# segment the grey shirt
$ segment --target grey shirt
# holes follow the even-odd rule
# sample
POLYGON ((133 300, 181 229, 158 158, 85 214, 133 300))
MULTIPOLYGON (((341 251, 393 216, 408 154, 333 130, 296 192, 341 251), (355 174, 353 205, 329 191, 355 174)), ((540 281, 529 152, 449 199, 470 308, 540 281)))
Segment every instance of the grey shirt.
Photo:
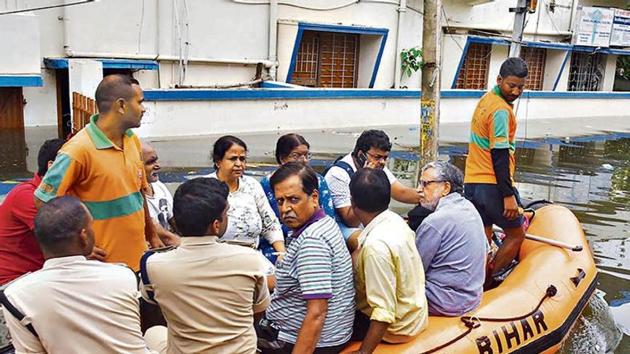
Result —
POLYGON ((429 305, 429 313, 434 315, 459 316, 476 308, 480 303, 485 275, 486 247, 487 242, 481 218, 472 203, 456 192, 442 198, 439 202, 435 211, 425 219, 416 231, 416 246, 420 254, 425 271, 426 281, 426 294, 429 305))

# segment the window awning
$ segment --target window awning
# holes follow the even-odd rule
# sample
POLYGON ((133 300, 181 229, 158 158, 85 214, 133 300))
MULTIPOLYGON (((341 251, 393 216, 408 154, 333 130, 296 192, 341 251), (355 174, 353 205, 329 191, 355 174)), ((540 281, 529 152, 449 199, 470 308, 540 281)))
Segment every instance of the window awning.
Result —
MULTIPOLYGON (((102 62, 104 69, 123 69, 146 70, 158 70, 159 66, 158 62, 154 60, 121 59, 96 58, 95 60, 102 62)), ((44 61, 45 67, 49 69, 68 69, 68 62, 69 58, 45 58, 44 61)))
MULTIPOLYGON (((601 47, 597 47, 577 46, 569 43, 549 42, 523 41, 522 46, 529 47, 551 49, 582 52, 610 54, 617 55, 630 55, 630 50, 628 49, 607 48, 601 47)), ((510 46, 510 42, 508 39, 496 37, 468 36, 468 40, 472 43, 481 43, 510 46)))

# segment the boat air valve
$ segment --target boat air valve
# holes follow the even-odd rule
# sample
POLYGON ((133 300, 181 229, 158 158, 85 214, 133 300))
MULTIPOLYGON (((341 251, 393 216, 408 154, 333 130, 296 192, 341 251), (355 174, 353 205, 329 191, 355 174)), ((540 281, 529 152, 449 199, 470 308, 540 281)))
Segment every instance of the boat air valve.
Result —
POLYGON ((553 285, 549 285, 547 289, 546 290, 546 297, 552 297, 556 295, 557 293, 557 288, 553 285))

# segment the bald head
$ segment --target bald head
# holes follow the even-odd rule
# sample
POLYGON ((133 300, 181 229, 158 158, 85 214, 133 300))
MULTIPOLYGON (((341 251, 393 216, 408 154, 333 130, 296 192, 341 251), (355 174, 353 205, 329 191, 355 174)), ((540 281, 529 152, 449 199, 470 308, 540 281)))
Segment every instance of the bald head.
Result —
POLYGON ((135 93, 132 84, 137 84, 137 80, 125 75, 115 74, 106 76, 99 84, 96 90, 95 97, 97 106, 100 113, 106 113, 110 111, 114 102, 119 99, 124 99, 125 101, 129 101, 133 98, 135 93))
POLYGON ((161 168, 158 162, 158 156, 156 150, 149 144, 143 141, 142 146, 142 156, 146 175, 149 183, 153 183, 159 180, 158 174, 161 168))

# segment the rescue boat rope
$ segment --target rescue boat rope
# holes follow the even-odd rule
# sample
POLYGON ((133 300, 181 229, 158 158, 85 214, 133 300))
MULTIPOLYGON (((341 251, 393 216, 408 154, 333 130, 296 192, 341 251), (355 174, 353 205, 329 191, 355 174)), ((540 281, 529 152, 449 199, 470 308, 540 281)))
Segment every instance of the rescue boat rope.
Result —
POLYGON ((503 318, 491 318, 471 316, 462 316, 460 319, 468 329, 461 334, 447 342, 431 349, 427 351, 421 352, 421 354, 428 354, 436 352, 454 343, 467 336, 472 330, 481 326, 481 321, 494 322, 506 322, 522 320, 532 315, 538 311, 542 304, 547 298, 551 298, 557 294, 557 288, 553 285, 549 285, 545 292, 545 293, 535 308, 526 314, 520 316, 503 318))

